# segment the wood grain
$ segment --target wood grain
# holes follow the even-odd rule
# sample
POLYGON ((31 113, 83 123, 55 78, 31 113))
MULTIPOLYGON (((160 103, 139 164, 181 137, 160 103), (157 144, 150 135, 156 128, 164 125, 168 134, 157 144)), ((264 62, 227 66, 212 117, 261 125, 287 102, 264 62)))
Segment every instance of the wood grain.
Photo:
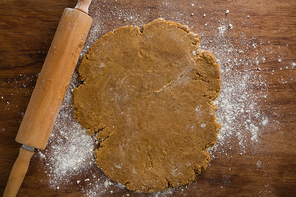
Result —
MULTIPOLYGON (((256 51, 264 53, 265 61, 258 64, 260 74, 266 79, 266 85, 264 89, 255 84, 250 86, 254 92, 259 92, 269 95, 264 99, 258 100, 257 108, 269 118, 268 127, 262 128, 259 135, 259 143, 255 145, 249 144, 250 148, 242 155, 238 154, 240 150, 237 139, 229 141, 225 151, 211 160, 209 168, 196 178, 193 183, 176 190, 168 196, 295 196, 296 190, 296 131, 295 127, 296 117, 296 68, 290 65, 296 62, 296 1, 286 0, 279 1, 275 0, 266 1, 246 0, 229 1, 165 0, 142 1, 130 0, 117 0, 104 1, 99 0, 92 3, 90 9, 90 16, 94 18, 93 30, 99 27, 99 31, 93 33, 92 37, 98 38, 113 29, 125 25, 142 25, 160 17, 188 25, 192 31, 201 35, 203 40, 215 40, 218 35, 216 27, 223 23, 231 21, 234 28, 225 33, 225 37, 235 46, 240 46, 234 41, 243 39, 256 44, 257 50, 249 50, 249 56, 256 59, 256 51), (225 10, 230 10, 229 14, 225 17, 225 10), (129 16, 133 16, 137 19, 129 20, 129 16)), ((14 140, 37 78, 53 37, 64 8, 75 6, 76 1, 64 0, 49 0, 45 1, 37 0, 0 0, 0 154, 0 193, 2 194, 11 169, 17 156, 20 145, 14 140)), ((50 183, 44 166, 46 162, 40 160, 39 156, 33 156, 29 170, 18 196, 84 196, 84 190, 88 188, 87 183, 76 184, 76 177, 71 178, 72 182, 60 189, 50 187, 50 183)), ((122 196, 126 194, 130 196, 147 196, 132 193, 124 189, 119 190, 112 187, 100 196, 122 196)), ((96 173, 100 176, 104 176, 100 170, 94 167, 91 172, 84 172, 78 176, 82 179, 91 173, 96 173)), ((244 67, 239 67, 237 71, 243 71, 244 67)), ((89 40, 89 44, 94 41, 89 40)))

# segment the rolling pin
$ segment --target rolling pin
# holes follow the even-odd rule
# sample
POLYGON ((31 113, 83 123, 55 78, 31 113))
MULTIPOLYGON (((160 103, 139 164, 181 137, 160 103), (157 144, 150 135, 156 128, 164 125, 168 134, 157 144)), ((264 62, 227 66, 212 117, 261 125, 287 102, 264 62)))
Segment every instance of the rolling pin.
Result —
POLYGON ((37 81, 21 124, 16 137, 16 141, 23 144, 20 149, 19 154, 13 166, 3 195, 5 197, 12 197, 16 196, 26 174, 29 166, 30 161, 36 149, 45 149, 50 135, 66 92, 68 88, 74 71, 76 66, 83 46, 91 26, 92 19, 88 14, 88 10, 91 0, 78 0, 78 2, 74 9, 66 8, 63 13, 54 37, 37 81))

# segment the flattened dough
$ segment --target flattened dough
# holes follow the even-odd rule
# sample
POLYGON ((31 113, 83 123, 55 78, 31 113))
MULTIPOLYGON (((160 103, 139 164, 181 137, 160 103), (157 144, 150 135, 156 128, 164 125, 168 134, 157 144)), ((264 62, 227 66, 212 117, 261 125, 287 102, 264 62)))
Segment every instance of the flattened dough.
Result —
POLYGON ((198 52, 198 46, 199 36, 194 34, 185 26, 159 19, 143 26, 142 32, 138 27, 127 26, 119 28, 105 35, 96 42, 82 59, 78 70, 82 83, 74 92, 74 99, 75 117, 91 136, 96 133, 101 145, 95 152, 97 164, 103 171, 110 178, 123 184, 130 190, 137 192, 154 192, 191 183, 195 178, 196 173, 201 173, 208 165, 210 158, 209 153, 204 149, 215 144, 220 125, 216 121, 212 100, 217 98, 220 90, 221 83, 219 65, 215 63, 215 57, 209 52, 198 52))

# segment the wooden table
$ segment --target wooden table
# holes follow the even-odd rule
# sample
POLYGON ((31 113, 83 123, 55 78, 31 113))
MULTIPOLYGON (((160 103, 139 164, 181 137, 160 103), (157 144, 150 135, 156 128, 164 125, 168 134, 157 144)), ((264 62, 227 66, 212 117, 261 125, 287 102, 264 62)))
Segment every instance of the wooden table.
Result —
MULTIPOLYGON (((92 3, 89 15, 95 19, 86 45, 90 46, 94 41, 109 31, 124 25, 142 25, 160 17, 187 25, 195 33, 202 35, 201 48, 210 49, 220 60, 220 66, 225 71, 229 65, 233 73, 253 72, 256 77, 249 79, 247 94, 257 95, 241 102, 243 105, 250 99, 256 106, 242 106, 243 110, 237 117, 232 114, 228 117, 222 117, 226 108, 216 109, 222 122, 226 122, 226 126, 232 125, 222 118, 235 117, 233 126, 224 131, 224 144, 213 150, 210 166, 189 185, 158 194, 160 196, 296 196, 296 188, 296 70, 296 1, 290 0, 279 1, 275 0, 266 1, 250 0, 224 1, 170 0, 111 0, 105 1, 99 0, 92 3), (248 113, 249 108, 261 114, 253 117, 243 116, 244 112, 248 113), (231 52, 222 47, 230 47, 231 52), (257 141, 251 138, 257 135, 257 141), (231 59, 227 60, 227 54, 231 59), (258 83, 261 79, 263 84, 258 83)), ((55 0, 17 0, 13 1, 3 0, 0 3, 0 159, 0 193, 3 193, 12 166, 17 156, 20 145, 14 141, 19 126, 56 29, 64 7, 74 7, 77 1, 55 0)), ((77 179, 87 178, 90 173, 96 174, 103 179, 108 179, 93 165, 90 171, 69 178, 68 183, 62 183, 60 187, 51 187, 50 182, 50 177, 46 167, 48 161, 42 160, 38 154, 32 160, 28 173, 20 190, 18 196, 79 196, 95 194, 99 196, 151 196, 142 194, 135 194, 124 189, 112 185, 107 188, 96 187, 85 180, 78 184, 77 179)), ((225 81, 230 81, 231 75, 226 75, 225 81)), ((235 104, 240 104, 238 99, 235 104)), ((242 76, 252 76, 244 74, 242 76)))

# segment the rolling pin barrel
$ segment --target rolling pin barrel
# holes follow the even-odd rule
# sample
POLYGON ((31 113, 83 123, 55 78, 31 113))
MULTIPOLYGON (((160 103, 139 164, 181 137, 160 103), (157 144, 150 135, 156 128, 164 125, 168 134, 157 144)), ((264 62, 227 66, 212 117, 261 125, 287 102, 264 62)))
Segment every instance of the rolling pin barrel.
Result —
POLYGON ((34 153, 34 148, 45 149, 47 143, 57 117, 60 107, 70 83, 74 71, 82 49, 90 28, 92 21, 91 17, 87 15, 91 0, 79 0, 75 8, 76 9, 66 8, 64 11, 57 29, 55 35, 48 53, 37 81, 21 124, 18 133, 16 137, 16 141, 24 145, 20 149, 19 155, 11 171, 3 196, 6 197, 12 197, 16 196, 28 169, 29 163, 34 153))
POLYGON ((22 144, 39 149, 45 149, 47 143, 52 130, 62 102, 69 84, 81 52, 83 46, 91 25, 92 19, 86 14, 76 9, 66 8, 63 14, 50 48, 39 76, 21 124, 18 133, 16 137, 16 141, 22 144))

